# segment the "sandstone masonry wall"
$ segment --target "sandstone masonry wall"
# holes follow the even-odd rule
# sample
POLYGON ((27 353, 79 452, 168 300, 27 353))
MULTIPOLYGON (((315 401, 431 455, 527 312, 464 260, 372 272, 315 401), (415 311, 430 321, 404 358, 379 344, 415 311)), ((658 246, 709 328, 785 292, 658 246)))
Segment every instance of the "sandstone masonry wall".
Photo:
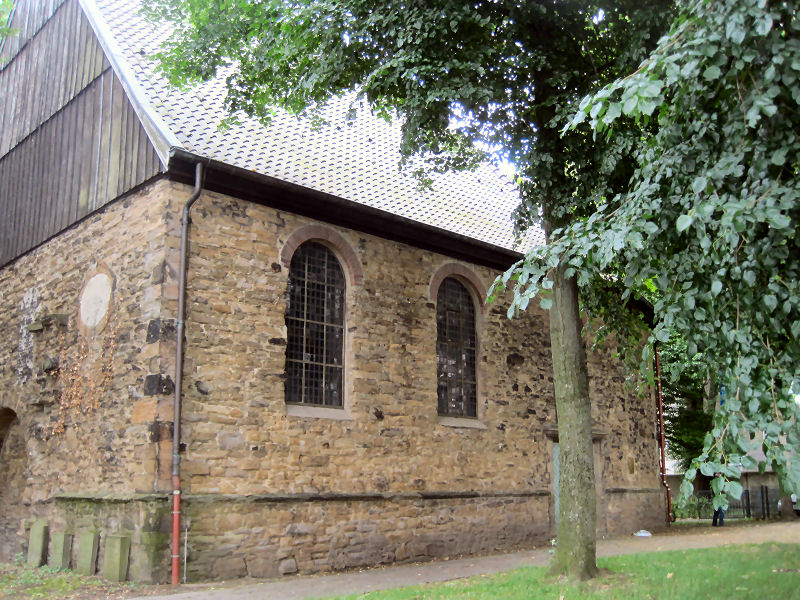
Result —
POLYGON ((156 380, 165 388, 172 382, 159 377, 174 368, 174 325, 172 339, 154 334, 154 324, 170 323, 161 316, 166 307, 173 320, 176 291, 173 242, 176 210, 189 193, 165 181, 156 181, 144 189, 108 206, 0 270, 0 390, 0 406, 15 413, 10 445, 0 453, 0 501, 4 515, 0 530, 2 559, 7 560, 25 547, 25 528, 35 516, 49 518, 51 532, 82 524, 101 530, 111 527, 142 528, 144 524, 136 494, 167 491, 169 451, 165 457, 159 440, 170 436, 172 401, 151 383, 156 380), (111 273, 114 285, 104 328, 87 329, 79 319, 80 293, 88 279, 99 271, 111 273), (117 505, 130 507, 131 518, 101 519, 110 496, 117 505), (11 451, 23 457, 22 464, 4 460, 11 451), (76 512, 76 496, 84 506, 76 512))
MULTIPOLYGON (((296 416, 284 403, 286 247, 294 248, 293 233, 318 225, 313 220, 212 193, 204 193, 194 210, 187 309, 184 481, 194 517, 190 531, 190 570, 199 574, 212 571, 221 577, 242 574, 255 559, 255 548, 281 548, 265 573, 293 563, 303 572, 337 567, 338 556, 352 554, 346 566, 406 559, 402 544, 423 536, 438 535, 451 543, 430 546, 429 556, 483 550, 515 544, 500 531, 523 531, 529 543, 554 535, 552 431, 556 425, 547 315, 535 306, 511 323, 502 300, 477 311, 480 428, 447 426, 437 417, 435 294, 430 282, 441 268, 470 273, 487 287, 498 273, 394 242, 337 227, 321 226, 318 238, 339 256, 348 281, 345 358, 345 407, 337 418, 296 416), (438 509, 432 501, 416 499, 414 522, 399 533, 394 526, 409 500, 389 500, 417 493, 448 495, 456 513, 480 515, 482 526, 456 536, 430 525, 438 509), (353 549, 339 543, 330 528, 362 527, 371 522, 368 548, 353 549), (220 527, 217 519, 227 520, 224 497, 258 499, 237 507, 236 526, 220 527), (342 498, 320 503, 319 498, 333 494, 342 498), (226 550, 212 551, 216 539, 226 550), (499 503, 500 509, 486 509, 487 503, 499 503), (497 494, 490 501, 479 494, 497 494)), ((608 351, 590 355, 593 416, 598 432, 601 535, 664 525, 664 495, 659 486, 654 400, 625 388, 623 370, 608 351)))
MULTIPOLYGON (((435 278, 448 274, 488 286, 498 273, 440 255, 206 191, 193 209, 188 283, 182 474, 187 512, 190 577, 223 577, 314 571, 491 550, 545 540, 554 534, 553 449, 556 422, 546 313, 533 306, 515 322, 508 321, 503 301, 477 309, 478 355, 478 420, 447 424, 437 417, 435 278), (299 231, 309 227, 340 257, 347 279, 344 410, 300 416, 284 403, 285 303, 288 261, 299 231)), ((9 508, 0 526, 0 550, 12 554, 31 518, 44 515, 57 528, 133 531, 136 578, 162 579, 169 482, 180 210, 192 189, 162 179, 109 206, 1 270, 0 327, 0 408, 12 409, 18 418, 7 453, 24 446, 24 460, 0 461, 0 475, 21 483, 18 496, 0 496, 9 508), (79 295, 86 280, 99 269, 108 269, 116 280, 106 328, 85 336, 77 321, 79 295)), ((608 352, 589 355, 603 534, 664 524, 664 494, 659 487, 654 401, 625 389, 622 370, 608 352)))

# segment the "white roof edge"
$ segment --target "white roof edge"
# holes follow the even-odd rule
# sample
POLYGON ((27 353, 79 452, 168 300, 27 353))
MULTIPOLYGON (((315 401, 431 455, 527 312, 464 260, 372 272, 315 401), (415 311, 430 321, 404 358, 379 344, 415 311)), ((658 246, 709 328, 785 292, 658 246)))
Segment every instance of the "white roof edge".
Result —
POLYGON ((93 0, 78 0, 98 39, 115 73, 119 79, 157 154, 165 170, 169 159, 171 147, 184 148, 178 137, 174 134, 154 108, 148 99, 146 92, 138 82, 134 73, 124 56, 102 14, 93 0))

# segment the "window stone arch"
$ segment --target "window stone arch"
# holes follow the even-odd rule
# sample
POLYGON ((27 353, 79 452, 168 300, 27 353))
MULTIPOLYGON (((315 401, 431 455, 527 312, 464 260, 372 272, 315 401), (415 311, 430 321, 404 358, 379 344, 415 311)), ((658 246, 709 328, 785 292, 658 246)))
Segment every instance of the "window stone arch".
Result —
POLYGON ((339 260, 343 263, 346 269, 350 285, 359 286, 363 284, 363 270, 358 256, 353 248, 343 236, 331 228, 319 225, 308 225, 295 230, 287 239, 280 252, 280 261, 285 268, 289 269, 293 257, 298 247, 308 241, 318 241, 334 252, 339 260))
POLYGON ((460 281, 471 292, 476 307, 481 313, 485 312, 485 299, 488 288, 477 274, 466 266, 459 263, 450 262, 440 266, 431 278, 428 295, 431 302, 436 302, 437 296, 442 282, 449 277, 453 277, 460 281))

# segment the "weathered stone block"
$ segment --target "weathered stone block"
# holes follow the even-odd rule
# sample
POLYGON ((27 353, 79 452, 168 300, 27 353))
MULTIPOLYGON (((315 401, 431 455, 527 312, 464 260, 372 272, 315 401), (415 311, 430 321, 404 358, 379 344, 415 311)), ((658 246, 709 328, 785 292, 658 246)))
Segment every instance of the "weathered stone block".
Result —
POLYGON ((245 563, 243 558, 233 556, 235 557, 225 557, 217 559, 214 563, 213 568, 213 573, 216 578, 224 579, 244 577, 247 573, 245 563))
POLYGON ((169 555, 168 551, 169 537, 167 533, 152 531, 140 531, 138 543, 132 549, 129 571, 131 580, 143 583, 162 583, 167 580, 169 565, 169 555))
POLYGON ((98 532, 89 530, 90 531, 84 531, 79 535, 78 542, 78 547, 77 572, 83 575, 94 575, 96 571, 99 542, 100 537, 98 532))
POLYGON ((278 572, 282 575, 287 575, 294 574, 298 572, 298 568, 296 560, 294 557, 290 557, 283 560, 279 562, 278 568, 278 572))
POLYGON ((113 581, 123 581, 127 580, 128 574, 129 558, 131 545, 131 539, 129 534, 112 534, 105 537, 105 549, 103 564, 103 577, 108 580, 113 581))
POLYGON ((42 519, 38 519, 31 525, 29 539, 28 551, 26 564, 30 567, 38 567, 44 565, 47 559, 48 539, 49 529, 46 521, 42 519))
POLYGON ((278 562, 274 556, 262 553, 253 557, 249 557, 245 559, 248 575, 254 578, 271 578, 279 575, 278 562))
POLYGON ((135 475, 131 480, 133 487, 136 491, 143 491, 141 492, 149 491, 153 489, 153 478, 152 474, 145 474, 143 475, 135 475))
POLYGON ((145 378, 143 391, 145 396, 162 395, 168 395, 174 392, 174 383, 169 375, 159 374, 148 374, 145 378))
POLYGON ((220 449, 227 451, 238 449, 244 447, 244 441, 240 432, 224 432, 217 435, 220 449))
POLYGON ((133 405, 133 409, 131 415, 131 423, 149 423, 155 420, 157 400, 141 400, 133 405))
POLYGON ((73 542, 73 534, 68 532, 52 533, 49 545, 50 549, 49 553, 48 566, 55 569, 66 570, 70 568, 73 542))

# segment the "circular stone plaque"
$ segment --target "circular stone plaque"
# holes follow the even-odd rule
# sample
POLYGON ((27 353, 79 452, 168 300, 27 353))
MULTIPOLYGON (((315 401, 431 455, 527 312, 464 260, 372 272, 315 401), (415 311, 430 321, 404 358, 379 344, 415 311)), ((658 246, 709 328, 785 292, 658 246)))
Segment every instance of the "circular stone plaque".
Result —
POLYGON ((112 278, 106 273, 100 272, 91 277, 84 286, 80 296, 79 316, 82 323, 89 328, 96 328, 101 325, 108 312, 110 306, 113 284, 112 278))

